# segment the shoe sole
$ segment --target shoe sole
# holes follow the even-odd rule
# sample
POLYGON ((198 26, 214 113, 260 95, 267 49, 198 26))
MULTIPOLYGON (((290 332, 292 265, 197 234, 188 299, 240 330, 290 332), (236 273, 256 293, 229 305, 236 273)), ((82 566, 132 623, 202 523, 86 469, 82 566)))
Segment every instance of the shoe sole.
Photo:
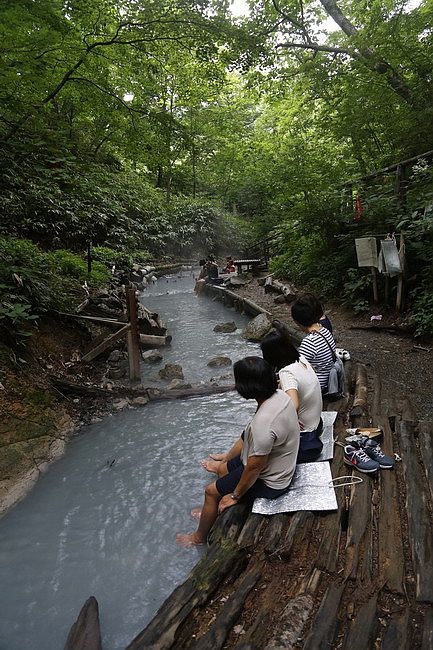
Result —
POLYGON ((354 464, 349 461, 344 460, 344 463, 349 466, 354 468, 363 473, 372 473, 378 471, 380 468, 380 466, 376 467, 378 468, 370 469, 362 469, 357 465, 354 464))

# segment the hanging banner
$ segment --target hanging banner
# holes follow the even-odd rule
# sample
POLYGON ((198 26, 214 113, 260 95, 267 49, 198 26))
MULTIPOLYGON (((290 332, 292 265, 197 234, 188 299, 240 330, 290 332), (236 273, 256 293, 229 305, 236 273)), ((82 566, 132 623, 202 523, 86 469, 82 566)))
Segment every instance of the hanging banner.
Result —
POLYGON ((377 268, 378 264, 377 246, 375 237, 365 237, 361 238, 355 239, 355 244, 358 263, 358 267, 373 267, 377 268))

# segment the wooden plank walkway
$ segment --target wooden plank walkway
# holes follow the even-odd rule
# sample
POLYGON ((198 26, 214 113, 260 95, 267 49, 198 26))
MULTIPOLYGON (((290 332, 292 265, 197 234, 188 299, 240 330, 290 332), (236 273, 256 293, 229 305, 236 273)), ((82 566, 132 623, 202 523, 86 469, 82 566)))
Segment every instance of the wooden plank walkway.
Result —
MULTIPOLYGON (((379 424, 384 428, 384 452, 391 454, 397 452, 404 459, 391 470, 382 470, 376 478, 363 474, 363 483, 351 487, 350 492, 338 491, 339 512, 326 514, 299 513, 267 517, 246 513, 242 505, 232 507, 217 520, 211 546, 185 582, 164 603, 151 623, 128 647, 135 650, 143 648, 235 648, 239 650, 269 648, 367 650, 371 648, 393 649, 410 648, 433 649, 432 450, 432 423, 404 419, 415 414, 408 400, 382 399, 380 379, 372 369, 354 367, 350 398, 341 404, 335 431, 343 441, 346 425, 379 424), (200 577, 218 565, 213 586, 200 577), (341 511, 348 501, 349 507, 347 527, 341 524, 341 511)), ((352 472, 343 462, 341 447, 337 447, 331 468, 334 477, 352 472)))

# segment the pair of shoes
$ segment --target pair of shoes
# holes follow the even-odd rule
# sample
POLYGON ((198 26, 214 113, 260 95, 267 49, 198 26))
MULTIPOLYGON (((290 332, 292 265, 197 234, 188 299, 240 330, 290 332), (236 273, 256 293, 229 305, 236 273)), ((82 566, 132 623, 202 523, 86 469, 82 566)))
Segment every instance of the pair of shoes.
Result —
POLYGON ((352 443, 352 445, 347 445, 344 449, 344 462, 348 465, 355 467, 362 472, 369 473, 377 471, 379 469, 392 469, 395 463, 394 459, 386 455, 381 449, 380 445, 373 440, 366 437, 359 436, 360 440, 352 443))
POLYGON ((335 351, 337 356, 343 361, 347 361, 351 359, 350 353, 346 350, 341 348, 336 348, 336 350, 335 351))

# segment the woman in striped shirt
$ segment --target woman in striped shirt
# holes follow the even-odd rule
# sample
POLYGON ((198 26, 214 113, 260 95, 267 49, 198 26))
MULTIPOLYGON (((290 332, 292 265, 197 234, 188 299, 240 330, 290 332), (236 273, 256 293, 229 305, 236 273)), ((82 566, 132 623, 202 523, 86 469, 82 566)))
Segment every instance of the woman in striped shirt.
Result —
POLYGON ((317 311, 313 307, 309 299, 304 300, 302 296, 293 303, 291 311, 292 317, 301 330, 307 333, 299 348, 299 353, 311 364, 317 375, 323 393, 327 393, 329 374, 334 363, 336 346, 334 339, 330 331, 318 321, 317 311))

